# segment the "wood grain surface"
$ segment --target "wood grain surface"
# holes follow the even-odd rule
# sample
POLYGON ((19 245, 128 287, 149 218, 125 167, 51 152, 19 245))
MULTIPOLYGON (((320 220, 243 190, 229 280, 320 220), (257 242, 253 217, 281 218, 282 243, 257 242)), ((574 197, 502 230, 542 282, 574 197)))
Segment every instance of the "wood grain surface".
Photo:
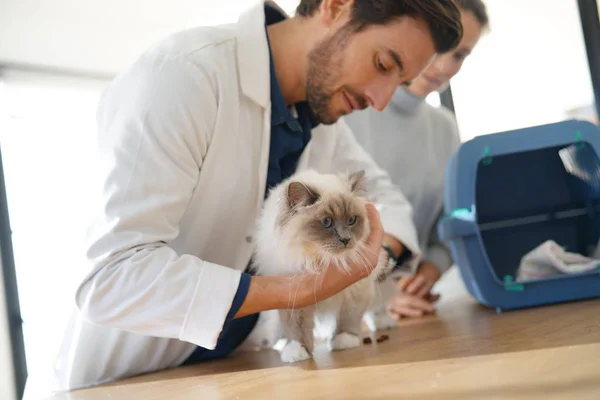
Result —
POLYGON ((194 366, 174 369, 132 378, 66 394, 55 395, 52 399, 142 399, 146 400, 209 399, 491 399, 600 399, 600 300, 586 301, 507 312, 499 314, 478 304, 465 292, 457 273, 452 273, 444 283, 450 295, 439 304, 437 315, 415 320, 402 321, 398 327, 383 333, 389 335, 389 340, 331 354, 323 345, 317 348, 314 360, 283 366, 276 351, 237 354, 225 360, 194 366))

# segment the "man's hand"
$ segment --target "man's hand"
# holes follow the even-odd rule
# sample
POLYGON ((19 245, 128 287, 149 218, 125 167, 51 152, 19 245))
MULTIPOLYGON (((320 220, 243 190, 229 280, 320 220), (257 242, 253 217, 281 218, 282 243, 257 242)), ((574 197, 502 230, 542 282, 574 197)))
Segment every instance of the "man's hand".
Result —
POLYGON ((437 268, 432 264, 424 261, 419 267, 415 275, 402 278, 398 283, 399 293, 388 303, 388 311, 391 317, 397 319, 404 317, 421 317, 435 312, 434 303, 440 298, 439 294, 431 294, 431 290, 433 286, 439 279, 441 274, 437 268))
POLYGON ((367 247, 360 258, 365 261, 354 263, 348 263, 349 271, 342 269, 335 265, 330 265, 324 268, 320 274, 312 274, 306 273, 293 276, 255 276, 251 278, 249 290, 245 300, 235 317, 237 318, 263 311, 274 309, 302 308, 331 297, 356 282, 369 276, 377 265, 384 234, 379 215, 373 204, 368 203, 366 207, 369 220, 370 232, 367 242, 367 247))
POLYGON ((316 275, 318 281, 318 301, 323 300, 339 292, 354 283, 369 276, 378 263, 382 243, 384 234, 383 228, 377 211, 372 203, 367 203, 367 214, 369 219, 370 229, 370 233, 367 242, 367 247, 359 258, 365 261, 348 263, 349 271, 345 271, 335 265, 330 265, 320 274, 316 275))

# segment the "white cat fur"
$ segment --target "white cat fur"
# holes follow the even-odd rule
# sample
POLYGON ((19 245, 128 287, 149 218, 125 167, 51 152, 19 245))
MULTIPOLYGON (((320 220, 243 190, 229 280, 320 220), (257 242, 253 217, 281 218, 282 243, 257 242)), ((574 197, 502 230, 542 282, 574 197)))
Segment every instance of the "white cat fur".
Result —
MULTIPOLYGON (((329 346, 332 351, 361 346, 361 322, 363 315, 372 304, 375 294, 378 275, 384 271, 387 261, 386 253, 382 251, 376 268, 368 277, 355 283, 337 294, 312 306, 300 309, 294 309, 294 293, 290 293, 290 302, 289 309, 280 311, 281 320, 287 339, 287 343, 281 352, 281 357, 284 362, 295 362, 310 358, 313 350, 313 328, 314 318, 325 323, 336 320, 335 328, 330 335, 329 346)), ((319 265, 313 265, 307 258, 305 245, 299 242, 293 232, 298 227, 288 226, 282 231, 277 229, 277 216, 287 208, 287 187, 293 181, 303 183, 317 191, 320 197, 319 201, 327 201, 327 197, 340 193, 352 193, 348 181, 348 175, 321 174, 311 170, 306 170, 296 174, 272 189, 265 203, 255 238, 254 266, 259 275, 293 275, 308 271, 316 272, 319 265)), ((365 217, 365 242, 369 233, 369 224, 365 217)), ((341 259, 337 265, 341 268, 348 268, 347 262, 341 259)), ((358 251, 364 246, 364 242, 354 247, 358 251)), ((352 254, 353 259, 360 260, 358 254, 352 254)), ((328 261, 336 261, 336 257, 332 256, 328 261)))

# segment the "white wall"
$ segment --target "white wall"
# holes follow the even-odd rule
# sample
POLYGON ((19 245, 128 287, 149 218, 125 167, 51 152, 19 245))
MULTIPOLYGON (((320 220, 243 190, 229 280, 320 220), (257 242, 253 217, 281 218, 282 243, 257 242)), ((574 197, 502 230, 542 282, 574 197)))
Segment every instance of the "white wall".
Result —
MULTIPOLYGON (((92 0, 0 0, 0 64, 26 64, 81 71, 108 76, 112 76, 132 62, 138 54, 154 42, 174 31, 195 25, 213 25, 236 21, 240 13, 258 0, 92 0)), ((291 12, 297 4, 297 0, 282 0, 278 2, 285 11, 291 12)))
POLYGON ((6 71, 4 84, 0 84, 0 143, 2 147, 7 196, 12 232, 14 254, 28 368, 30 375, 44 369, 49 372, 69 315, 74 306, 74 293, 77 284, 88 271, 85 261, 84 242, 88 219, 87 207, 93 203, 92 192, 86 186, 93 167, 89 162, 94 140, 96 103, 106 82, 72 79, 6 71))
POLYGON ((482 134, 553 122, 569 118, 567 111, 572 108, 589 106, 593 101, 593 93, 576 0, 485 0, 488 7, 491 23, 491 31, 483 38, 452 83, 452 88, 457 116, 463 141, 482 134))

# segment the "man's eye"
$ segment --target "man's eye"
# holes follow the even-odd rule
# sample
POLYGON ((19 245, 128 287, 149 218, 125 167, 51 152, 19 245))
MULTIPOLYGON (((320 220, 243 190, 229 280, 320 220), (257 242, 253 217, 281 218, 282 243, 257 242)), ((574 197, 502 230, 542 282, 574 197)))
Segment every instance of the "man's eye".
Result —
POLYGON ((387 69, 383 64, 379 58, 378 57, 376 61, 377 67, 381 72, 387 72, 387 69))

